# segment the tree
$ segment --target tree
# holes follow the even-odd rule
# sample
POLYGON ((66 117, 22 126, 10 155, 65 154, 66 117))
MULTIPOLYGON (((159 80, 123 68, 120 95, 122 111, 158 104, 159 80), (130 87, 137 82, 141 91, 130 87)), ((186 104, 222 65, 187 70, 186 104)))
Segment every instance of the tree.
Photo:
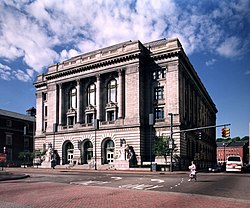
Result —
POLYGON ((166 137, 160 136, 161 137, 156 137, 155 140, 153 150, 155 156, 165 156, 167 152, 167 148, 166 143, 167 145, 166 141, 166 137))
POLYGON ((245 136, 243 137, 242 137, 241 141, 249 141, 249 136, 245 136))
MULTIPOLYGON (((154 144, 153 151, 156 157, 157 156, 163 156, 165 157, 170 155, 171 151, 171 148, 170 150, 169 145, 170 137, 166 137, 160 136, 161 137, 156 137, 155 140, 154 144)), ((173 148, 172 149, 173 153, 177 151, 176 146, 177 145, 173 144, 173 148)))

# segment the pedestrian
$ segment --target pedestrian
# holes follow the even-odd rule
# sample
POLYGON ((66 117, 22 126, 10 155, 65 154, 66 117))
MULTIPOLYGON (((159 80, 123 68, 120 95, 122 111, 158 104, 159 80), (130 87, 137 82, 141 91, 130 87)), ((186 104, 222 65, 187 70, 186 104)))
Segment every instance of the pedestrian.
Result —
POLYGON ((192 181, 190 180, 195 179, 195 182, 197 180, 196 175, 196 166, 194 162, 195 161, 192 161, 190 166, 189 167, 190 170, 189 179, 188 181, 192 181))

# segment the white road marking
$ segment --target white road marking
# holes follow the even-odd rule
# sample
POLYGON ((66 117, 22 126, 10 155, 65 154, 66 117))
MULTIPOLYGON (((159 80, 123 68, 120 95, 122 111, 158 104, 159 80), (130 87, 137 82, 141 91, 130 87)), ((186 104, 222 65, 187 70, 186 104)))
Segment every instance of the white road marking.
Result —
POLYGON ((157 179, 151 179, 152 183, 153 182, 163 183, 164 181, 165 180, 157 179))
POLYGON ((123 178, 121 177, 111 177, 112 179, 117 180, 121 180, 123 178))
POLYGON ((88 186, 86 185, 91 185, 95 184, 96 185, 100 185, 109 183, 111 182, 103 181, 94 181, 90 180, 92 181, 87 181, 79 182, 81 181, 77 182, 72 182, 69 184, 83 185, 88 186))

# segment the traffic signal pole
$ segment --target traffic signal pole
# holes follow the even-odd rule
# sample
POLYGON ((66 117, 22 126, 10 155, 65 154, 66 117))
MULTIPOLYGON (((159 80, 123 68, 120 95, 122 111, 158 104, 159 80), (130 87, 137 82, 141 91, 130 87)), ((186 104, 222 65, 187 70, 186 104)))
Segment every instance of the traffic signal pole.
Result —
POLYGON ((194 128, 183 130, 172 132, 171 134, 179 133, 183 133, 187 132, 200 130, 212 128, 223 127, 231 125, 232 124, 225 124, 221 125, 217 125, 211 126, 200 127, 194 128))
MULTIPOLYGON (((227 125, 228 126, 232 124, 215 125, 211 126, 207 126, 194 128, 188 129, 177 131, 173 131, 173 114, 171 113, 169 113, 170 117, 171 117, 170 122, 170 140, 172 145, 173 143, 173 134, 179 133, 183 133, 187 132, 200 130, 214 128, 220 127, 224 127, 224 129, 227 125)), ((171 149, 170 168, 170 172, 174 171, 173 170, 172 165, 172 151, 171 149)))

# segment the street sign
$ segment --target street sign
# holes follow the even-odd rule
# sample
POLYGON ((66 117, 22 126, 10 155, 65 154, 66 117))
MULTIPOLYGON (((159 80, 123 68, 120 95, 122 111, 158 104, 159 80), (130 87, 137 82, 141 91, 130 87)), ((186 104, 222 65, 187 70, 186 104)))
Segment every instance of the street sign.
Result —
POLYGON ((6 162, 7 155, 3 153, 0 153, 0 162, 6 162))

